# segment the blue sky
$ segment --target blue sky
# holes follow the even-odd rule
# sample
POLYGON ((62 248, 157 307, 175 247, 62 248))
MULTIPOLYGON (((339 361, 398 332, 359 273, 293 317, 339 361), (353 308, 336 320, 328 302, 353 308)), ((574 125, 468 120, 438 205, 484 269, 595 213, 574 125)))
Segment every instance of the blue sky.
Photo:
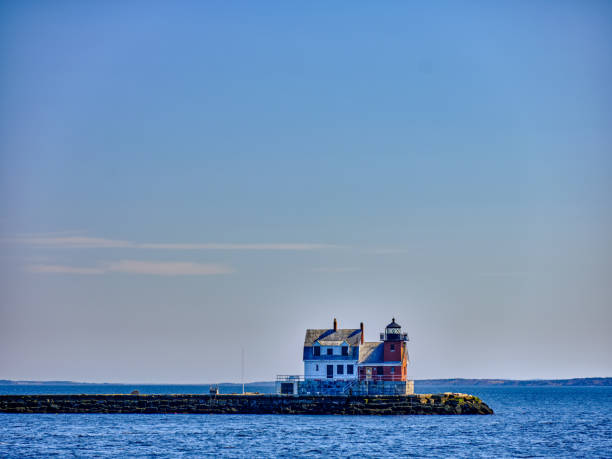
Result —
POLYGON ((612 49, 612 8, 608 2, 294 2, 90 2, 21 2, 1 4, 0 166, 0 378, 154 382, 202 382, 239 379, 241 346, 247 348, 247 375, 250 380, 272 379, 276 373, 300 373, 303 329, 325 327, 337 316, 341 326, 356 327, 364 320, 369 340, 394 316, 410 333, 413 377, 548 377, 609 376, 612 369, 611 309, 612 49))

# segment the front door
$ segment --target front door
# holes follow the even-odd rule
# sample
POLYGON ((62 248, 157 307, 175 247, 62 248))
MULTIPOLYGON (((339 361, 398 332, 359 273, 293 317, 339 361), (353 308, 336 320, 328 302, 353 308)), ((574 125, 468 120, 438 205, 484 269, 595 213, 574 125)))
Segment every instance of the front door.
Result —
POLYGON ((327 365, 327 378, 333 378, 333 365, 327 365))

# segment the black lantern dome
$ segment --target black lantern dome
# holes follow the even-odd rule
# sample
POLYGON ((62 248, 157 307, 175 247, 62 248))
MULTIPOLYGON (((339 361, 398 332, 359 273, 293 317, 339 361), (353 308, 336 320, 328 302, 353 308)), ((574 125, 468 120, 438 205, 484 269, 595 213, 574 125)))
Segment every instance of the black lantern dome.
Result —
POLYGON ((381 340, 388 341, 407 341, 407 337, 406 333, 401 333, 401 326, 397 323, 396 323, 394 317, 391 323, 387 325, 385 329, 385 333, 381 333, 381 340))

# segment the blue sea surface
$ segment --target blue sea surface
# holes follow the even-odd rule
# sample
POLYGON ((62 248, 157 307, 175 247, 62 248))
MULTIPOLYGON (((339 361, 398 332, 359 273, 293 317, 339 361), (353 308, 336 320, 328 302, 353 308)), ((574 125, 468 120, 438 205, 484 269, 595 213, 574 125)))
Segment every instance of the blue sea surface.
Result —
MULTIPOLYGON (((422 393, 453 391, 478 395, 496 411, 493 416, 307 416, 285 415, 203 415, 105 414, 0 414, 0 458, 46 457, 302 457, 500 457, 612 457, 612 387, 437 387, 417 385, 416 391, 422 393)), ((192 393, 195 386, 138 386, 142 393, 173 393, 188 392, 177 388, 188 387, 192 393)), ((65 388, 46 385, 44 389, 33 387, 19 393, 67 393, 65 388)), ((103 385, 103 392, 99 387, 92 392, 105 393, 127 392, 126 386, 121 386, 103 385)), ((89 386, 72 386, 72 394, 89 392, 89 386)), ((0 393, 9 393, 14 387, 0 386, 0 393)), ((199 386, 204 393, 209 386, 199 386)))

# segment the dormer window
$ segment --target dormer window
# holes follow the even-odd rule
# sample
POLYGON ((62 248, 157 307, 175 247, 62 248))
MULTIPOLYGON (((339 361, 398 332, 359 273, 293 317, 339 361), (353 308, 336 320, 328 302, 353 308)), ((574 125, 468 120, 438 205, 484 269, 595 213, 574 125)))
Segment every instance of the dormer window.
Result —
POLYGON ((348 356, 348 346, 342 346, 342 356, 348 356))
POLYGON ((321 355, 321 351, 320 346, 314 346, 314 356, 319 356, 321 355))

